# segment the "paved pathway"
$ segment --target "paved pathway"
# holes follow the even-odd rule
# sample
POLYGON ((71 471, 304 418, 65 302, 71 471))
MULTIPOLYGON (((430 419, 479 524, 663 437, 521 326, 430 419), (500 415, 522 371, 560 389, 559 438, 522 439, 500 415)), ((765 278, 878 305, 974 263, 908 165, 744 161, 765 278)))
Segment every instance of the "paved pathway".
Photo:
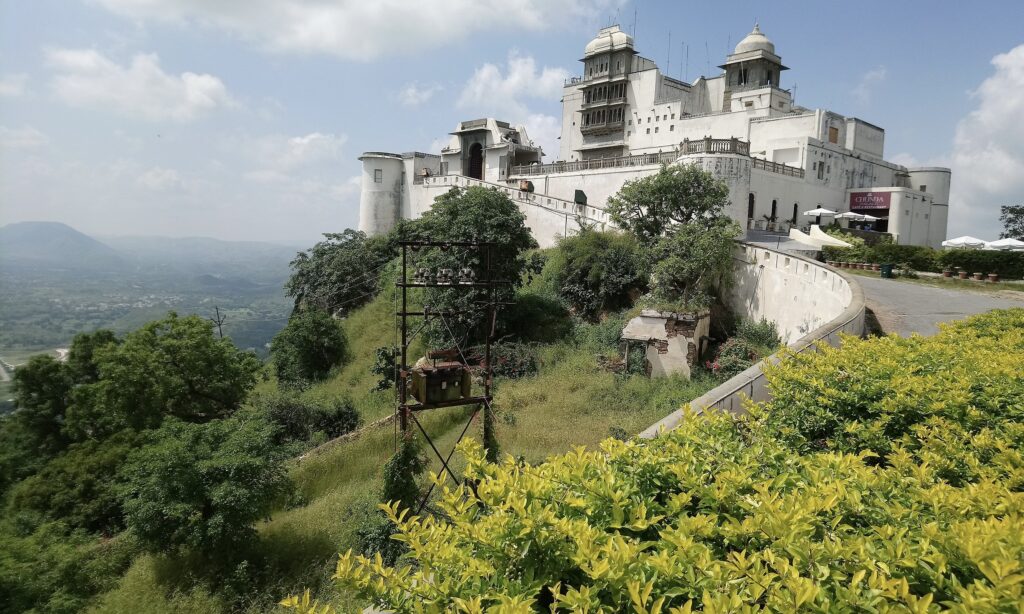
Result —
POLYGON ((975 314, 997 309, 1018 307, 1024 309, 1024 293, 1007 291, 998 295, 954 289, 938 288, 908 282, 856 275, 850 275, 862 286, 867 307, 873 311, 882 329, 886 332, 907 336, 915 332, 925 335, 937 333, 939 322, 961 319, 975 314))

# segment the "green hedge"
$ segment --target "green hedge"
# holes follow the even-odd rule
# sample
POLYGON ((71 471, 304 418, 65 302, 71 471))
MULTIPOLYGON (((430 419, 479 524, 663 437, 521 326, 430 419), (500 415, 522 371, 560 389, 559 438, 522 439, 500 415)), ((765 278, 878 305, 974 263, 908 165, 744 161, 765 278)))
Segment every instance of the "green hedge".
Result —
MULTIPOLYGON (((940 272, 946 267, 961 268, 969 272, 996 273, 1005 278, 1012 279, 1024 279, 1024 252, 977 250, 936 250, 927 246, 901 245, 883 242, 871 247, 857 242, 853 247, 847 248, 826 247, 822 250, 826 261, 837 261, 906 264, 916 271, 940 272)), ((842 240, 850 240, 850 235, 839 235, 842 240)))
POLYGON ((973 250, 945 250, 940 253, 939 260, 942 266, 959 267, 971 273, 977 272, 986 273, 997 273, 1004 278, 1019 279, 1024 278, 1024 252, 973 250))
MULTIPOLYGON (((768 373, 774 404, 739 420, 716 412, 686 419, 678 429, 650 441, 605 441, 599 450, 577 450, 532 467, 509 458, 497 465, 485 462, 479 445, 469 441, 461 448, 467 459, 465 484, 446 493, 436 505, 437 515, 412 517, 394 507, 388 510, 410 552, 393 567, 349 553, 340 556, 335 579, 379 608, 400 612, 831 612, 1015 612, 1024 599, 1024 309, 988 314, 947 328, 934 338, 846 340, 842 348, 798 356, 768 373)), ((297 596, 282 603, 301 612, 329 610, 297 596)))

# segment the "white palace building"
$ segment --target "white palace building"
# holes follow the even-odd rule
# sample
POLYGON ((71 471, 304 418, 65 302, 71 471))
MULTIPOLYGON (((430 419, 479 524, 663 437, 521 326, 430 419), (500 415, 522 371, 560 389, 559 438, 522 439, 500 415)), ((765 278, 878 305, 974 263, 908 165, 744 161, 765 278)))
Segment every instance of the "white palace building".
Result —
POLYGON ((542 164, 543 151, 528 138, 525 128, 490 118, 461 122, 452 133, 449 144, 438 153, 364 152, 359 228, 371 235, 387 232, 400 218, 417 218, 429 209, 435 197, 454 186, 483 185, 500 189, 519 203, 538 242, 544 247, 577 230, 581 222, 602 228, 611 225, 604 203, 629 180, 656 173, 662 163, 697 164, 728 182, 731 196, 730 216, 747 228, 783 232, 815 221, 802 213, 816 208, 864 213, 880 218, 874 229, 890 233, 898 243, 939 247, 946 236, 950 169, 935 167, 910 169, 884 160, 884 129, 859 119, 794 104, 790 91, 781 87, 784 65, 773 44, 756 26, 724 61, 721 74, 687 83, 663 74, 654 62, 637 54, 631 37, 617 26, 602 29, 584 49, 583 74, 564 83, 559 161, 542 164))

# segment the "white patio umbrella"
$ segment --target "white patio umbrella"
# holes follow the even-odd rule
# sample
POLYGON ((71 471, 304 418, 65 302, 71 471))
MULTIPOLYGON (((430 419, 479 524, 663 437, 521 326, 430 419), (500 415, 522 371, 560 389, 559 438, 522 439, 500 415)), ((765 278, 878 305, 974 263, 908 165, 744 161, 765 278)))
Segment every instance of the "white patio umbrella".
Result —
POLYGON ((979 249, 985 247, 986 242, 971 236, 962 236, 951 239, 942 242, 942 246, 945 247, 967 249, 979 249))
POLYGON ((820 224, 820 219, 822 215, 834 215, 837 213, 835 211, 823 208, 816 208, 803 213, 804 216, 812 216, 816 217, 815 224, 820 224))
POLYGON ((877 221, 881 218, 866 214, 857 214, 860 215, 860 221, 873 222, 877 221))
POLYGON ((988 242, 986 244, 986 249, 1019 251, 1024 250, 1024 241, 1011 238, 1006 238, 988 242))
POLYGON ((847 219, 855 221, 864 221, 866 216, 853 212, 845 212, 839 214, 834 217, 837 219, 847 219))

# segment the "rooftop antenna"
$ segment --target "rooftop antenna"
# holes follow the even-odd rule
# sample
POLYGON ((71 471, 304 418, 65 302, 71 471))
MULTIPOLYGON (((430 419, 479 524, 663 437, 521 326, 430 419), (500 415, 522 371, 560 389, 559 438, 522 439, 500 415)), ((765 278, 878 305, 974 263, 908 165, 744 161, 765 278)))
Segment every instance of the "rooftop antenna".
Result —
POLYGON ((711 72, 710 69, 710 58, 708 44, 705 40, 706 63, 706 71, 705 75, 709 77, 711 72))
POLYGON ((638 8, 636 5, 634 9, 633 36, 635 45, 637 38, 637 33, 636 35, 637 29, 638 18, 637 16, 638 12, 638 8))

